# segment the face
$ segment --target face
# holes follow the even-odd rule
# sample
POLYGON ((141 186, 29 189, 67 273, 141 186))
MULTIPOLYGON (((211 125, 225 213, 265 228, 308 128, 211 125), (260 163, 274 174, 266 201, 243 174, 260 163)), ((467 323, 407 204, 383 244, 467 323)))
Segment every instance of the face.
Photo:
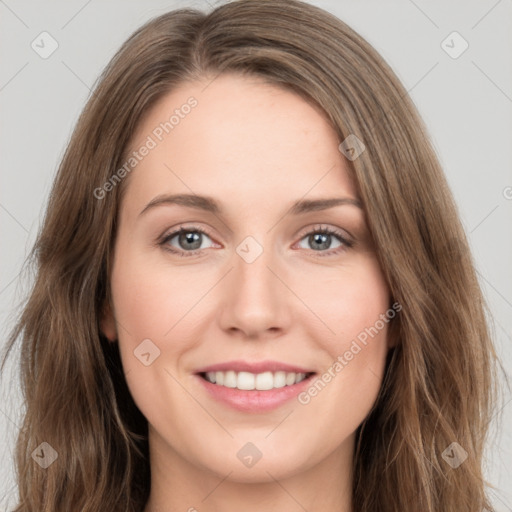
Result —
POLYGON ((333 464, 351 457, 355 431, 374 405, 383 377, 388 341, 390 295, 376 256, 355 187, 348 174, 338 138, 320 110, 291 92, 243 76, 220 75, 204 90, 206 83, 185 83, 162 99, 142 120, 129 151, 137 151, 137 162, 128 177, 120 210, 112 277, 112 310, 102 320, 103 333, 118 342, 127 384, 137 405, 148 421, 151 451, 159 454, 161 464, 183 465, 240 482, 266 481, 304 472, 328 460, 333 464), (329 204, 314 203, 326 199, 340 199, 329 204))

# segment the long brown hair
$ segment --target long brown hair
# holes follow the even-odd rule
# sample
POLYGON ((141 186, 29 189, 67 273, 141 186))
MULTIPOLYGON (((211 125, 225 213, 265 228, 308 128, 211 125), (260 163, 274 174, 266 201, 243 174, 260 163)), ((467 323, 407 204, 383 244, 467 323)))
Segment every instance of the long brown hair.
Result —
POLYGON ((119 204, 127 177, 100 199, 93 191, 104 186, 123 164, 129 142, 144 113, 168 92, 185 81, 217 77, 222 72, 256 75, 271 83, 285 87, 322 108, 341 141, 354 134, 367 148, 358 158, 345 161, 355 180, 382 267, 394 299, 403 306, 392 327, 399 343, 390 351, 386 375, 376 404, 358 431, 353 470, 353 505, 356 512, 411 510, 426 512, 478 512, 489 508, 482 471, 483 450, 495 402, 495 374, 496 356, 486 322, 485 307, 464 233, 450 192, 421 118, 398 78, 370 44, 339 19, 316 7, 294 0, 242 0, 224 4, 207 14, 187 8, 170 12, 147 22, 126 41, 103 72, 77 124, 55 178, 44 221, 30 258, 36 269, 35 283, 9 341, 7 354, 20 338, 21 374, 26 411, 15 449, 19 502, 15 512, 105 511, 140 512, 148 499, 150 479, 146 421, 134 403, 127 388, 116 344, 110 344, 100 331, 99 320, 110 295, 109 280, 119 204), (30 455, 44 441, 58 453, 58 459, 43 471, 30 455), (456 468, 442 454, 461 454, 459 446, 467 453, 467 459, 456 468))

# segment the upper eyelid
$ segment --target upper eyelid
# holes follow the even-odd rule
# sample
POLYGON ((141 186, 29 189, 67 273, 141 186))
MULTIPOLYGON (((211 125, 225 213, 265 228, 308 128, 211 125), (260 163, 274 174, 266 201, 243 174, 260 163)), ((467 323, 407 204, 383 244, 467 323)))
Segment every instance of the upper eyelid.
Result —
POLYGON ((180 226, 172 230, 163 234, 159 239, 159 240, 163 241, 168 240, 175 237, 181 232, 194 232, 196 231, 206 235, 213 240, 213 237, 208 231, 203 228, 199 228, 198 226, 180 226))

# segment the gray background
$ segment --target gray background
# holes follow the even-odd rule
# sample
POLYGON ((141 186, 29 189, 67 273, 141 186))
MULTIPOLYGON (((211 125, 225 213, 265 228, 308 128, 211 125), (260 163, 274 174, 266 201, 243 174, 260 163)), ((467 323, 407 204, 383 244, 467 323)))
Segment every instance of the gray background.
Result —
MULTIPOLYGON (((512 371, 512 115, 512 0, 447 1, 441 0, 340 0, 310 1, 334 13, 366 38, 390 64, 403 82, 424 118, 458 204, 471 244, 481 282, 494 319, 496 343, 507 374, 512 371), (469 43, 468 49, 455 59, 449 56, 440 44, 455 30, 469 43)), ((75 122, 99 73, 123 41, 146 20, 175 8, 189 6, 206 9, 215 4, 213 0, 180 1, 104 0, 0 0, 0 104, 1 112, 0 137, 1 175, 0 204, 1 250, 0 305, 1 345, 13 323, 14 307, 28 289, 30 278, 21 280, 19 274, 23 260, 35 239, 55 171, 75 122), (45 60, 30 45, 44 31, 48 31, 60 46, 45 60)), ((11 510, 15 490, 12 459, 16 429, 20 422, 22 407, 14 358, 0 382, 0 511, 11 510)), ((504 387, 501 408, 501 428, 495 423, 487 457, 487 478, 497 488, 492 493, 497 511, 512 511, 512 392, 504 387)), ((460 42, 447 40, 455 52, 461 47, 460 42)))

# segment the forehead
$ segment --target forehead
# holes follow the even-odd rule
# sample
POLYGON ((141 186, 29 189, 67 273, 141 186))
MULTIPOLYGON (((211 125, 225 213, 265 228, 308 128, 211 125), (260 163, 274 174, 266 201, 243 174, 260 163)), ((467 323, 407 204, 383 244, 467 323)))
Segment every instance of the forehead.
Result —
POLYGON ((342 195, 356 197, 355 189, 346 169, 344 159, 338 148, 340 141, 321 109, 289 90, 263 82, 259 78, 236 75, 220 75, 214 79, 184 83, 162 98, 146 115, 140 124, 129 148, 128 155, 146 145, 152 147, 137 164, 129 178, 127 196, 136 193, 137 198, 148 201, 157 194, 183 192, 219 197, 248 206, 253 203, 260 205, 282 203, 286 197, 296 200, 306 196, 342 195))

